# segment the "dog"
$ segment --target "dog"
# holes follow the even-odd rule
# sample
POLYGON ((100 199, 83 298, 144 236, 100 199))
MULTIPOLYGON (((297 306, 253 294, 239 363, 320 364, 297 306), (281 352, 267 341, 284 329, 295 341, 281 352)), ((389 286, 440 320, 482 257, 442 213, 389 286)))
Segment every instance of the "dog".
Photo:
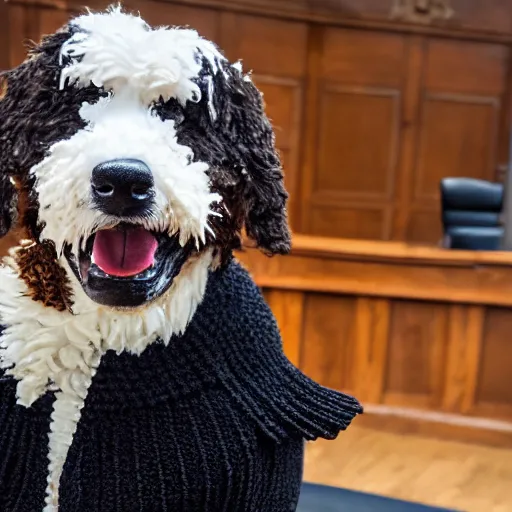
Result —
POLYGON ((362 409, 356 400, 314 384, 288 363, 281 350, 279 335, 272 316, 247 273, 232 258, 245 235, 268 255, 289 253, 291 243, 281 165, 261 95, 240 63, 230 63, 216 46, 188 28, 149 27, 141 18, 115 7, 103 12, 82 14, 32 48, 26 62, 3 75, 0 108, 0 236, 19 225, 24 239, 11 252, 0 271, 0 397, 0 492, 0 508, 5 511, 108 510, 221 510, 252 512, 294 510, 299 494, 303 439, 337 436, 362 409), (175 449, 154 432, 181 431, 184 422, 195 426, 194 443, 207 443, 199 450, 184 442, 175 449), (157 383, 157 391, 143 404, 148 416, 142 423, 127 411, 128 403, 138 403, 144 386, 157 383), (96 404, 105 404, 122 391, 127 374, 136 376, 137 385, 119 399, 119 409, 97 413, 96 404), (146 439, 155 434, 154 453, 139 439, 120 449, 136 423, 146 439), (271 460, 273 465, 260 467, 261 486, 254 487, 248 461, 271 460), (163 418, 153 422, 156 397, 169 408, 163 418), (217 441, 205 441, 212 432, 201 430, 207 410, 217 441), (235 437, 234 424, 240 433, 239 445, 228 451, 225 435, 235 437), (245 491, 234 502, 233 471, 243 474, 236 487, 245 491), (26 486, 12 479, 15 474, 31 475, 34 485, 26 486), (186 421, 173 416, 185 403, 189 414, 186 421), (122 454, 134 448, 134 456, 121 465, 122 454), (114 440, 111 449, 103 451, 105 439, 114 440), (103 454, 101 464, 86 451, 103 454), (96 431, 102 423, 97 445, 91 436, 96 431), (160 482, 158 492, 151 492, 154 481, 160 482), (84 475, 97 472, 98 481, 84 475), (160 450, 173 456, 159 458, 160 450), (131 477, 137 483, 123 487, 131 477), (47 447, 40 441, 48 434, 47 447))

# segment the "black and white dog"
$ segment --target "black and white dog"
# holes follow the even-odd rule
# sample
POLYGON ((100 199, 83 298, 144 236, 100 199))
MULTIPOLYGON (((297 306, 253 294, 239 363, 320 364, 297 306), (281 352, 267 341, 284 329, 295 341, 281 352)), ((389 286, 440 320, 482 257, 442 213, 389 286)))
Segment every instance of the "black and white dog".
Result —
POLYGON ((0 107, 0 235, 5 235, 16 222, 24 230, 24 239, 0 268, 0 323, 5 326, 0 342, 0 363, 6 374, 17 380, 17 403, 29 407, 48 391, 55 392, 49 444, 48 510, 57 509, 59 481, 87 393, 102 357, 108 351, 142 353, 152 343, 184 332, 203 298, 210 272, 229 263, 234 249, 240 248, 243 230, 267 254, 287 253, 290 247, 283 176, 271 126, 265 115, 260 94, 239 63, 230 64, 215 46, 192 30, 177 28, 151 28, 140 18, 114 8, 104 13, 82 15, 34 48, 24 64, 4 74, 0 107))

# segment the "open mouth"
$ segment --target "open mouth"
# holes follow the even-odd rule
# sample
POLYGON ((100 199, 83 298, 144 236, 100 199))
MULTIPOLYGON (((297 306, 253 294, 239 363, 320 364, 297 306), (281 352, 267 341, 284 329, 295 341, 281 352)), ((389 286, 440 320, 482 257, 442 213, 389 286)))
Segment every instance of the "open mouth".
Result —
POLYGON ((171 285, 190 255, 196 250, 192 242, 182 247, 179 241, 179 234, 172 236, 162 233, 151 232, 141 226, 123 223, 112 228, 100 230, 89 237, 77 255, 72 254, 70 245, 66 247, 65 254, 72 268, 88 296, 94 301, 111 307, 128 308, 140 306, 161 296, 171 285))

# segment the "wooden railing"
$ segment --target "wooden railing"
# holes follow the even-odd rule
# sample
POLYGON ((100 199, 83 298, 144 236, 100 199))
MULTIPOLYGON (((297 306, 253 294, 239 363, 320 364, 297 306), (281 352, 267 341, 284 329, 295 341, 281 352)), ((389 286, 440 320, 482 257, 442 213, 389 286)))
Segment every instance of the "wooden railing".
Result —
POLYGON ((288 357, 307 374, 324 385, 352 393, 365 404, 367 413, 360 422, 374 423, 401 431, 425 431, 435 434, 498 444, 512 444, 512 309, 512 253, 454 251, 395 243, 326 239, 296 235, 291 256, 267 258, 251 248, 237 255, 262 289, 278 321, 288 357))

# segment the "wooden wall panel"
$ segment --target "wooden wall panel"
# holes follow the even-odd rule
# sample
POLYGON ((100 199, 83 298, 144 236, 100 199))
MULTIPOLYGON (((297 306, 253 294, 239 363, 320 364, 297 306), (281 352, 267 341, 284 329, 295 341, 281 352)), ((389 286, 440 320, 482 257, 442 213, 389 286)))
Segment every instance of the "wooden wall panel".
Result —
POLYGON ((469 97, 438 95, 433 94, 426 97, 423 107, 423 118, 414 196, 417 201, 430 201, 436 206, 439 200, 439 182, 445 176, 460 177, 471 177, 490 180, 494 180, 496 149, 495 144, 498 118, 499 100, 492 98, 469 97))
POLYGON ((397 88, 401 86, 404 69, 404 59, 406 48, 406 40, 401 36, 388 33, 341 29, 326 27, 324 34, 324 46, 321 58, 322 68, 321 76, 325 81, 354 85, 364 85, 397 88))
POLYGON ((355 383, 355 393, 362 402, 380 403, 382 399, 385 377, 385 362, 387 358, 390 310, 390 304, 388 300, 360 296, 357 300, 356 316, 355 351, 354 364, 355 368, 354 372, 357 376, 355 383))
MULTIPOLYGON (((512 301, 509 291, 512 285, 512 256, 508 253, 452 251, 382 242, 343 241, 296 235, 292 255, 269 259, 253 250, 239 256, 253 274, 255 281, 275 298, 271 306, 280 320, 288 302, 289 315, 303 315, 283 323, 285 347, 292 347, 290 354, 305 373, 326 386, 354 394, 362 401, 368 414, 382 419, 382 423, 410 429, 412 424, 425 433, 431 428, 443 435, 449 430, 455 439, 512 444, 512 393, 510 385, 512 350, 509 333, 512 329, 512 301)), ((373 425, 380 425, 379 419, 373 419, 373 425)))
POLYGON ((425 10, 431 10, 444 3, 439 1, 417 0, 345 0, 341 2, 330 0, 320 0, 318 3, 321 8, 335 12, 346 17, 361 20, 377 20, 388 21, 395 10, 405 6, 410 6, 413 14, 416 8, 419 24, 449 28, 453 30, 467 29, 502 32, 506 33, 512 31, 512 19, 510 15, 512 4, 510 0, 449 0, 445 2, 452 9, 452 15, 448 20, 442 19, 428 21, 428 16, 420 16, 425 10))
POLYGON ((389 222, 389 218, 383 216, 383 210, 378 206, 374 207, 363 205, 356 203, 352 204, 347 202, 344 208, 323 199, 316 199, 311 203, 315 206, 305 213, 311 232, 318 236, 330 237, 335 236, 343 238, 364 239, 380 239, 384 230, 388 230, 389 222))
POLYGON ((268 289, 264 291, 264 296, 276 319, 282 337, 284 350, 291 362, 297 366, 300 364, 300 355, 303 336, 304 300, 304 294, 300 292, 268 289))
POLYGON ((472 28, 482 30, 488 30, 500 32, 510 32, 512 29, 512 18, 510 15, 512 4, 510 0, 451 0, 450 3, 454 12, 453 18, 448 24, 448 26, 472 28))
POLYGON ((448 344, 446 358, 445 386, 442 407, 444 411, 467 413, 471 410, 474 404, 482 343, 483 324, 485 312, 483 307, 479 306, 451 305, 450 310, 448 344))
POLYGON ((385 371, 386 375, 384 403, 391 405, 403 406, 412 404, 417 407, 435 408, 440 406, 444 377, 445 357, 447 345, 448 309, 446 305, 413 301, 393 301, 392 305, 389 338, 388 356, 385 371))
POLYGON ((304 332, 300 360, 300 365, 304 372, 321 384, 334 389, 349 391, 354 389, 355 384, 354 380, 357 370, 354 366, 356 302, 353 298, 315 293, 306 295, 303 325, 304 332))
POLYGON ((318 171, 315 176, 314 199, 323 194, 341 198, 387 200, 392 196, 398 139, 399 119, 399 96, 396 90, 376 89, 359 89, 337 86, 325 87, 319 112, 320 117, 318 171), (370 152, 367 145, 361 144, 365 140, 373 142, 370 152))
POLYGON ((431 39, 425 49, 424 91, 421 97, 417 154, 415 166, 409 223, 406 238, 412 241, 438 243, 442 237, 440 214, 439 181, 444 177, 471 177, 495 181, 498 164, 498 137, 503 97, 507 81, 508 51, 504 46, 431 39), (430 216, 431 222, 424 222, 430 216))
POLYGON ((265 17, 230 14, 223 15, 223 26, 225 31, 222 42, 222 46, 231 60, 241 59, 245 72, 252 71, 253 81, 262 91, 267 114, 273 123, 276 135, 276 144, 282 156, 286 185, 290 195, 289 211, 292 228, 297 228, 296 215, 299 205, 296 200, 299 195, 300 169, 301 127, 303 121, 303 99, 306 70, 308 27, 305 23, 289 22, 265 17))
MULTIPOLYGON (((399 240, 435 244, 441 240, 438 188, 439 179, 448 175, 502 179, 508 156, 512 79, 509 41, 495 35, 509 33, 512 42, 512 0, 453 0, 454 18, 442 24, 389 20, 394 5, 402 2, 369 0, 338 2, 302 2, 245 0, 232 8, 229 1, 201 5, 186 1, 127 0, 126 8, 138 11, 152 24, 190 26, 220 45, 231 60, 242 59, 245 71, 253 70, 253 79, 263 92, 268 114, 275 126, 277 144, 284 165, 286 186, 290 193, 289 213, 293 231, 315 235, 384 240, 399 240)), ((35 40, 63 24, 71 12, 83 11, 81 3, 74 0, 15 0, 7 6, 9 17, 9 64, 16 65, 25 57, 24 40, 35 40)), ((103 8, 109 3, 103 0, 92 0, 92 8, 103 8)))
POLYGON ((305 170, 310 175, 304 184, 304 207, 309 213, 302 216, 301 230, 316 235, 346 237, 389 239, 391 235, 391 220, 398 158, 401 121, 401 99, 406 41, 403 37, 388 34, 326 28, 321 37, 322 50, 314 86, 318 92, 308 100, 315 103, 317 108, 313 112, 317 119, 307 126, 315 153, 313 165, 305 170))
POLYGON ((475 412, 492 409, 493 415, 506 418, 512 419, 512 389, 511 383, 512 354, 510 350, 510 334, 512 330, 512 313, 510 309, 500 308, 487 308, 484 326, 481 354, 481 362, 475 400, 475 412))
POLYGON ((131 0, 127 5, 139 11, 142 17, 150 24, 154 26, 160 26, 164 25, 190 27, 197 31, 200 35, 221 45, 220 36, 220 22, 221 15, 220 11, 201 7, 192 7, 162 2, 146 0, 142 1, 131 0))

